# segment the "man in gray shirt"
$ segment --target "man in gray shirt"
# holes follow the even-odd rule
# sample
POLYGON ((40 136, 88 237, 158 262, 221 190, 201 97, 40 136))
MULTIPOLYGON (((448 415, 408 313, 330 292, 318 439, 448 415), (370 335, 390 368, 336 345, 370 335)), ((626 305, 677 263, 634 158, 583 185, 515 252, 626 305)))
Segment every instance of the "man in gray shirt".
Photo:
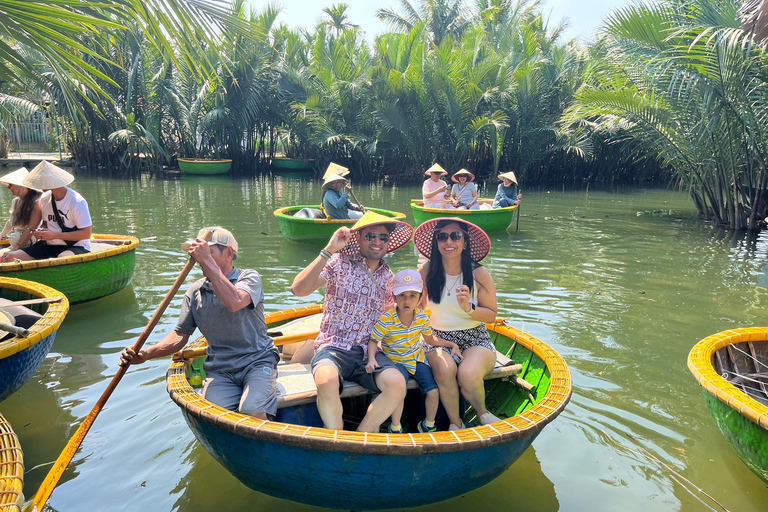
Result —
POLYGON ((185 249, 201 267, 205 276, 190 286, 184 297, 179 319, 175 329, 154 346, 142 349, 136 354, 131 347, 126 347, 121 355, 121 365, 142 363, 148 360, 173 354, 185 346, 197 327, 208 341, 207 357, 203 366, 207 376, 202 395, 208 400, 225 408, 264 419, 276 415, 277 405, 276 379, 279 354, 267 332, 264 316, 264 296, 259 274, 253 270, 236 268, 231 264, 237 256, 238 245, 231 233, 220 227, 207 228, 213 235, 208 243, 199 238, 184 245, 185 249))

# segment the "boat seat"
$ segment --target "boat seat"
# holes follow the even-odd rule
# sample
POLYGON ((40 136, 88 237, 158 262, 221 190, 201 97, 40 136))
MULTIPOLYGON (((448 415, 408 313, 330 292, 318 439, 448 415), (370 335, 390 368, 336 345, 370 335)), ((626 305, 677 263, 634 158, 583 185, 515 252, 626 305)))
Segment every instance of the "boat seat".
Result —
POLYGON ((91 247, 91 252, 95 252, 104 250, 113 249, 118 246, 123 244, 117 244, 98 242, 94 242, 92 239, 90 243, 91 247))
MULTIPOLYGON (((278 399, 278 409, 311 403, 316 401, 317 391, 309 364, 287 363, 278 365, 277 389, 279 394, 278 399)), ((486 376, 486 380, 502 378, 507 379, 518 374, 522 371, 522 366, 515 363, 501 353, 496 352, 496 365, 490 374, 486 376)), ((368 394, 372 392, 357 383, 344 381, 343 385, 342 398, 354 397, 368 394)), ((407 384, 407 389, 418 389, 418 383, 411 377, 407 384)))

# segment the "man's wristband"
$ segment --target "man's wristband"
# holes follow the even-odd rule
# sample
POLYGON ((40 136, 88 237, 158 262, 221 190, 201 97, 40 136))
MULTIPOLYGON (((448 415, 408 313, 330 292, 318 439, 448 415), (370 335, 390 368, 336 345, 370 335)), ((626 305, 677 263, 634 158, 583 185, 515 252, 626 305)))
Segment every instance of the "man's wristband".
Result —
POLYGON ((319 252, 320 256, 326 260, 329 260, 331 257, 331 253, 324 249, 319 252))

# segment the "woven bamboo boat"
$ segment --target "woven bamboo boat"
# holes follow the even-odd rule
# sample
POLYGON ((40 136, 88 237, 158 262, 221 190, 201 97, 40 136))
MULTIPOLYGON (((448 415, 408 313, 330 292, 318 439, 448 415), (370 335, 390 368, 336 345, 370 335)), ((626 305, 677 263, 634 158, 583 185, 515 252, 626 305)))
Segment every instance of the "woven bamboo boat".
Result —
POLYGON ((4 512, 17 512, 21 510, 24 497, 22 493, 24 472, 23 453, 17 437, 8 421, 0 413, 0 509, 4 512))
POLYGON ((179 158, 178 161, 179 168, 183 173, 199 175, 213 175, 226 174, 230 169, 232 161, 231 159, 214 160, 206 159, 195 159, 179 158))
MULTIPOLYGON (((327 242, 336 230, 343 226, 350 227, 356 223, 356 219, 317 219, 294 217, 295 213, 304 208, 320 209, 320 205, 305 205, 303 206, 283 207, 274 211, 273 215, 277 218, 282 235, 287 239, 295 242, 315 244, 323 244, 327 242)), ((396 220, 405 221, 405 214, 388 210, 373 208, 366 208, 367 211, 373 211, 396 220)))
POLYGON ((301 173, 313 172, 314 160, 310 159, 308 160, 280 157, 271 158, 270 164, 274 171, 290 173, 292 172, 301 173))
MULTIPOLYGON (((567 364, 554 350, 539 340, 500 322, 488 325, 497 350, 506 353, 522 366, 522 376, 534 386, 529 394, 510 380, 486 381, 487 407, 503 421, 453 432, 444 431, 428 434, 376 434, 333 430, 287 422, 261 420, 224 409, 207 401, 187 383, 187 370, 191 362, 183 357, 176 357, 167 372, 167 389, 172 399, 180 408, 193 433, 209 453, 243 483, 253 489, 277 497, 319 506, 343 509, 384 509, 419 506, 455 497, 488 483, 510 467, 530 445, 545 425, 555 419, 570 399, 572 384, 567 364), (371 485, 372 482, 387 482, 383 485, 371 485)), ((320 305, 268 314, 267 321, 270 325, 322 311, 320 305)), ((303 417, 293 411, 305 405, 278 409, 278 417, 303 417)), ((283 366, 278 366, 278 389, 282 391, 283 366)), ((204 345, 202 337, 194 343, 204 345)))
POLYGON ((115 293, 129 284, 133 276, 135 265, 135 250, 139 243, 137 238, 129 236, 101 234, 93 234, 91 241, 92 251, 86 254, 32 261, 0 263, 0 276, 17 278, 42 283, 64 293, 72 304, 93 300, 115 293))
POLYGON ((14 393, 34 374, 46 356, 54 341, 56 333, 69 309, 69 303, 63 294, 47 286, 24 280, 0 277, 0 297, 13 301, 41 298, 61 298, 59 302, 30 305, 26 307, 43 317, 39 319, 32 319, 35 323, 31 326, 16 324, 29 329, 29 337, 14 336, 0 343, 0 402, 14 393))
MULTIPOLYGON (((516 214, 518 207, 517 205, 503 208, 467 210, 465 209, 445 209, 424 207, 423 200, 412 199, 411 202, 411 207, 416 225, 419 225, 431 219, 442 217, 458 217, 474 224, 487 232, 498 231, 504 231, 510 226, 516 214)), ((493 203, 492 199, 479 199, 480 203, 493 203)))
POLYGON ((727 441, 748 467, 767 483, 768 481, 768 327, 734 329, 709 336, 695 345, 688 357, 688 367, 704 389, 705 400, 715 422, 727 441))

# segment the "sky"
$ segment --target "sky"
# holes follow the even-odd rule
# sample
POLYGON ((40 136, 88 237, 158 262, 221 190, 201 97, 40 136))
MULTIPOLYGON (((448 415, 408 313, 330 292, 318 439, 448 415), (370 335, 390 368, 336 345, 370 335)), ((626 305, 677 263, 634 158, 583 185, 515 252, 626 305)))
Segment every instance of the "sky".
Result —
MULTIPOLYGON (((569 20, 569 27, 564 34, 566 40, 575 37, 585 42, 590 40, 606 16, 618 7, 630 4, 632 0, 544 0, 544 12, 550 16, 550 26, 565 20, 569 20)), ((351 23, 358 24, 366 33, 367 39, 372 42, 375 36, 388 30, 386 24, 374 15, 379 8, 389 8, 400 13, 400 0, 343 0, 350 6, 347 12, 351 23)), ((342 0, 283 0, 276 3, 284 8, 278 20, 292 28, 313 28, 323 16, 322 9, 336 3, 341 3, 342 0)), ((245 0, 258 9, 271 2, 267 0, 245 0)), ((471 6, 475 4, 472 0, 464 2, 471 6)), ((412 0, 412 4, 417 4, 419 0, 412 0)))

